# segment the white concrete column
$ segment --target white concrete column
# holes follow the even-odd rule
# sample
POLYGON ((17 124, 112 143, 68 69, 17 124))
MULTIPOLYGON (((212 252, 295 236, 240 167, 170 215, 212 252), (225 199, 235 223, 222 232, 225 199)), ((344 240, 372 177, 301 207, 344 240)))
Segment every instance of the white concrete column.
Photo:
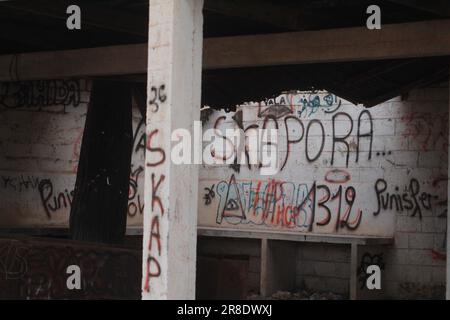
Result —
POLYGON ((194 165, 175 165, 171 160, 171 133, 178 128, 188 129, 192 134, 194 121, 200 119, 203 24, 202 8, 204 0, 150 0, 147 97, 147 141, 145 177, 145 192, 142 295, 143 299, 195 299, 195 293, 198 168, 194 165))

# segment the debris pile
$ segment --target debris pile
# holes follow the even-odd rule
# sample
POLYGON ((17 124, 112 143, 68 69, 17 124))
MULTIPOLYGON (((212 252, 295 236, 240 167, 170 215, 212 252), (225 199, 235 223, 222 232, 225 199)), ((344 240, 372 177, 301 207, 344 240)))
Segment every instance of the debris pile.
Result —
POLYGON ((272 296, 265 298, 258 295, 252 295, 247 298, 250 300, 257 300, 261 299, 270 300, 343 300, 345 296, 331 292, 309 292, 305 290, 296 292, 281 291, 275 292, 272 296))

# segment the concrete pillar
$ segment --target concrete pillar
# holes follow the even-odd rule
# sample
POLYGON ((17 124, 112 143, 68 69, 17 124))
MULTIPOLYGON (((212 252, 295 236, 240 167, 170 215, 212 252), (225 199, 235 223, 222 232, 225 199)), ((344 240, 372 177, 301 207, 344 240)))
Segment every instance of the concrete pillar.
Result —
POLYGON ((202 9, 204 0, 150 0, 147 96, 147 141, 145 177, 145 192, 142 295, 143 299, 195 299, 197 205, 198 167, 189 164, 175 165, 171 160, 171 133, 178 128, 183 128, 193 132, 194 120, 200 120, 203 25, 202 9))
MULTIPOLYGON (((446 268, 446 299, 450 301, 450 179, 448 179, 447 202, 448 200, 447 209, 447 248, 447 252, 446 257, 447 255, 446 268)), ((450 144, 449 142, 448 150, 448 177, 450 177, 450 144)), ((450 82, 449 84, 449 114, 450 112, 450 82)), ((449 130, 448 134, 449 136, 449 140, 450 142, 450 122, 449 123, 449 130)), ((450 118, 449 116, 449 122, 450 118)))

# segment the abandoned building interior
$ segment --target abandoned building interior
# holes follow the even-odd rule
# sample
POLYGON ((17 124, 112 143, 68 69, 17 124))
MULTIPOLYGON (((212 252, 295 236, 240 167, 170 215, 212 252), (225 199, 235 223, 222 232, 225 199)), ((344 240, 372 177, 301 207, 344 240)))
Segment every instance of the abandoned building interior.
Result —
POLYGON ((448 247, 448 189, 450 9, 449 1, 363 0, 147 0, 19 1, 0 1, 0 299, 450 299, 448 247), (240 163, 238 158, 248 159, 247 149, 241 150, 219 132, 229 128, 249 133, 258 129, 277 129, 277 173, 262 176, 260 164, 240 163), (195 133, 195 121, 233 147, 234 152, 221 154, 200 137, 193 142, 204 156, 231 161, 220 165, 175 163, 171 160, 174 130, 183 128, 195 133), (82 272, 81 290, 67 289, 67 267, 76 264, 82 272), (381 8, 381 29, 368 30, 366 8, 375 4, 381 8), (81 9, 81 29, 69 30, 66 24, 68 6, 75 4, 81 9), (381 286, 375 290, 367 288, 368 267, 374 265, 381 269, 381 286))

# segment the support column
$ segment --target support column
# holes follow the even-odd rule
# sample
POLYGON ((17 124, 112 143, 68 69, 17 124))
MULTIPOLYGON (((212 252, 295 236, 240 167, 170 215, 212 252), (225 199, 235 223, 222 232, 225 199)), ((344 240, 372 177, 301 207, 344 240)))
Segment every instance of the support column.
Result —
POLYGON ((198 167, 192 164, 175 165, 171 160, 171 135, 173 130, 183 128, 193 132, 194 120, 200 120, 203 25, 202 9, 204 0, 150 0, 148 60, 146 150, 144 227, 143 248, 143 264, 142 295, 143 299, 195 299, 195 294, 198 167))

